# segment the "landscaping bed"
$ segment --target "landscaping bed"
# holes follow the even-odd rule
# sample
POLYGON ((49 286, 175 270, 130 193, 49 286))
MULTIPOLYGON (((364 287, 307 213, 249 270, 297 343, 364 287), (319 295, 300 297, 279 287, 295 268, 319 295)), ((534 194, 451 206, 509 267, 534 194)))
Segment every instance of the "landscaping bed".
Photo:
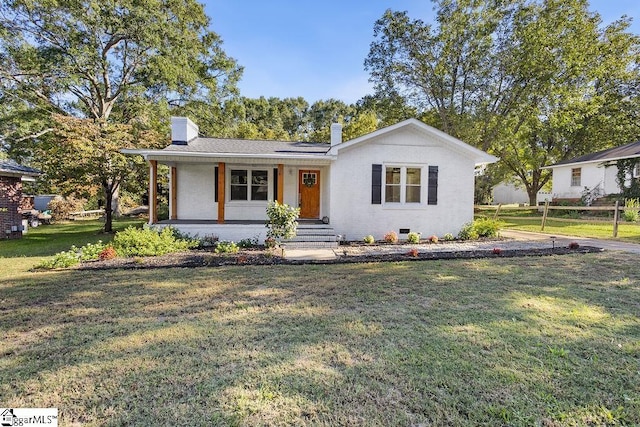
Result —
POLYGON ((473 259, 488 258, 562 255, 579 253, 583 254, 587 253, 602 252, 601 248, 582 246, 572 249, 566 247, 546 248, 534 247, 515 249, 492 249, 440 250, 436 251, 416 249, 416 253, 407 245, 399 245, 394 248, 390 245, 381 245, 389 249, 398 249, 394 252, 380 253, 377 246, 349 245, 335 249, 337 256, 334 260, 309 260, 289 259, 281 256, 281 252, 277 250, 270 252, 259 248, 242 250, 234 254, 217 254, 211 250, 200 249, 152 257, 117 258, 111 260, 84 262, 77 268, 86 270, 119 269, 169 268, 184 267, 213 267, 229 265, 274 265, 329 264, 439 260, 448 259, 473 259))

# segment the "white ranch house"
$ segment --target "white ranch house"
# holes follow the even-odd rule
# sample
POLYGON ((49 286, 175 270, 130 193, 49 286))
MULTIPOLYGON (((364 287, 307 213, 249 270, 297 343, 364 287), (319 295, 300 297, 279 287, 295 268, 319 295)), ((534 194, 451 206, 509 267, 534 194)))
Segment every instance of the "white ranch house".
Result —
MULTIPOLYGON (((635 158, 640 158, 640 141, 621 146, 573 158, 544 168, 553 170, 552 187, 553 200, 564 200, 573 201, 581 199, 583 193, 587 190, 597 197, 622 193, 617 180, 618 167, 614 164, 617 160, 635 158)), ((636 167, 631 176, 627 176, 626 180, 640 179, 640 168, 636 167)))
POLYGON ((476 167, 497 161, 494 157, 415 119, 410 119, 343 143, 341 125, 333 124, 331 128, 331 144, 208 138, 199 136, 197 126, 186 117, 173 117, 172 122, 172 144, 162 150, 123 150, 127 154, 143 155, 150 167, 150 224, 169 225, 192 235, 215 235, 223 241, 257 237, 262 241, 266 235, 266 207, 269 199, 300 207, 300 224, 312 227, 323 227, 329 230, 335 243, 336 235, 346 240, 360 240, 371 233, 378 240, 390 231, 395 231, 402 239, 410 231, 431 235, 457 234, 463 225, 473 219, 474 173, 476 167), (157 222, 157 164, 170 166, 169 220, 157 222))

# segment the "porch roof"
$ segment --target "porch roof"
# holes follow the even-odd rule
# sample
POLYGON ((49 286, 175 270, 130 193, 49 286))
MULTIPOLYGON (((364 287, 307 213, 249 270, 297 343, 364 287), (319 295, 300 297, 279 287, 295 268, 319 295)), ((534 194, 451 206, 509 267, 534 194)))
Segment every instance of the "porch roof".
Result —
POLYGON ((148 160, 157 160, 163 162, 195 161, 202 162, 223 161, 227 162, 234 161, 245 163, 252 163, 268 161, 272 162, 277 161, 283 163, 299 163, 328 164, 336 157, 327 153, 330 147, 328 144, 285 141, 251 140, 236 139, 204 138, 198 137, 186 143, 175 142, 163 149, 157 150, 122 150, 122 153, 142 155, 148 160))

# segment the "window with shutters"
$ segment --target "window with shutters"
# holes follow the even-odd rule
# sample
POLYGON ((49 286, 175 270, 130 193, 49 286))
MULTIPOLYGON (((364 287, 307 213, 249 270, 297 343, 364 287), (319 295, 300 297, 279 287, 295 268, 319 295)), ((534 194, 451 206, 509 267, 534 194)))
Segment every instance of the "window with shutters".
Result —
POLYGON ((422 185, 421 187, 422 177, 422 168, 417 167, 397 166, 385 166, 384 199, 385 203, 417 204, 421 203, 422 185))
POLYGON ((230 174, 230 201, 264 201, 268 200, 268 170, 239 169, 231 169, 230 174))

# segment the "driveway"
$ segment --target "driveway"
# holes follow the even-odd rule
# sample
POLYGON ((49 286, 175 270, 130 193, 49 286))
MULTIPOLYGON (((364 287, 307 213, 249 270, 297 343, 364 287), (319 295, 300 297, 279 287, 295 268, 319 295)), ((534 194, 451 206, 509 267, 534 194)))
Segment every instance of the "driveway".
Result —
MULTIPOLYGON (((566 246, 571 242, 578 242, 580 245, 598 247, 608 250, 614 250, 640 254, 640 244, 633 243, 614 240, 599 239, 567 236, 557 235, 555 241, 557 246, 566 246)), ((552 234, 541 233, 507 229, 501 229, 500 234, 504 237, 516 240, 533 241, 551 241, 552 234)))

